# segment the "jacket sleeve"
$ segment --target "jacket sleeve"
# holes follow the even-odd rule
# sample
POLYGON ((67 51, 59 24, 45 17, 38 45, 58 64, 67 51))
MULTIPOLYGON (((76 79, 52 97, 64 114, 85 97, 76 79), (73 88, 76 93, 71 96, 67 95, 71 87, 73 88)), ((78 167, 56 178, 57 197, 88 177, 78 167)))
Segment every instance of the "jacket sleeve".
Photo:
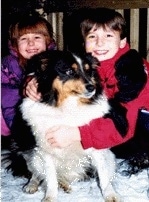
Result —
POLYGON ((14 59, 10 56, 8 56, 2 60, 1 75, 1 104, 2 114, 5 121, 8 127, 10 128, 12 123, 13 118, 15 114, 15 109, 17 104, 20 99, 19 89, 22 81, 22 71, 19 66, 17 60, 14 59))
POLYGON ((133 133, 132 132, 130 128, 129 129, 127 135, 123 138, 118 132, 113 124, 111 119, 105 119, 101 118, 99 119, 94 120, 89 124, 91 125, 86 125, 82 127, 80 127, 81 141, 83 148, 86 149, 92 147, 96 148, 97 149, 111 148, 112 147, 122 143, 126 141, 130 138, 131 138, 133 133))
MULTIPOLYGON (((125 137, 122 137, 116 129, 112 120, 108 118, 101 118, 94 120, 91 121, 89 125, 87 125, 80 127, 79 128, 81 136, 82 146, 86 149, 92 147, 96 148, 97 149, 110 148, 123 143, 132 138, 135 130, 137 117, 138 111, 138 109, 143 108, 145 108, 149 110, 149 101, 148 103, 149 97, 149 92, 145 91, 147 95, 143 94, 142 99, 144 99, 143 103, 137 102, 137 99, 128 104, 127 109, 127 119, 129 124, 128 131, 125 137)), ((149 91, 149 86, 148 89, 149 91)))

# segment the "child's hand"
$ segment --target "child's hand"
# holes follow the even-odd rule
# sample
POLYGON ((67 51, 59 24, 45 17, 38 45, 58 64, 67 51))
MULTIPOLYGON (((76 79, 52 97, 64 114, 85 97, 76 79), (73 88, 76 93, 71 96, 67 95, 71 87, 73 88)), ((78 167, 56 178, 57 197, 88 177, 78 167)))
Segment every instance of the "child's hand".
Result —
POLYGON ((72 144, 77 141, 80 141, 81 140, 80 135, 79 129, 77 127, 73 127, 58 125, 60 126, 56 126, 49 129, 46 133, 46 138, 49 144, 53 147, 57 147, 61 148, 66 147, 72 144))
POLYGON ((26 96, 27 96, 31 99, 35 101, 37 101, 41 99, 41 94, 37 92, 37 86, 38 86, 37 82, 35 78, 32 78, 34 79, 30 79, 32 80, 28 82, 26 86, 25 91, 26 96))

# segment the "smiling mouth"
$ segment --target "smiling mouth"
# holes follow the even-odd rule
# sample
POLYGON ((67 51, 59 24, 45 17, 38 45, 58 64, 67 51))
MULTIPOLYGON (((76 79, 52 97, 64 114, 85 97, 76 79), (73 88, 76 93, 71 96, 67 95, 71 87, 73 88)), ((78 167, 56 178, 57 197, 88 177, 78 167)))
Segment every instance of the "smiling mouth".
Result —
POLYGON ((36 50, 27 50, 27 53, 37 53, 38 52, 37 48, 36 50))
POLYGON ((97 55, 105 55, 109 52, 106 50, 98 50, 93 52, 97 55))

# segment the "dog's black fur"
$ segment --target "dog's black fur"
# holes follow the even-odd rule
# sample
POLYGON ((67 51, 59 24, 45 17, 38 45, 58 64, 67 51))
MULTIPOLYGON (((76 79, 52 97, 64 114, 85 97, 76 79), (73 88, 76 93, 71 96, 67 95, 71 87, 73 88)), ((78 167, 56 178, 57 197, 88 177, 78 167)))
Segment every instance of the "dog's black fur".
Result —
MULTIPOLYGON (((125 173, 129 175, 134 174, 140 171, 145 168, 149 168, 149 110, 147 113, 147 111, 143 113, 141 108, 139 109, 138 110, 138 116, 136 126, 135 133, 132 139, 120 145, 111 148, 111 151, 113 151, 117 158, 125 159, 123 163, 125 163, 128 165, 128 169, 125 173)), ((120 58, 116 63, 115 67, 116 71, 115 75, 118 81, 119 92, 115 95, 115 98, 120 102, 126 103, 138 97, 140 92, 141 92, 145 85, 147 81, 147 75, 143 64, 143 60, 137 51, 132 49, 122 56, 120 58)))
POLYGON ((143 64, 143 60, 137 51, 132 49, 133 50, 130 50, 119 58, 115 65, 115 75, 118 81, 118 85, 119 91, 116 93, 115 98, 119 101, 124 103, 132 100, 138 97, 139 93, 141 92, 145 85, 147 81, 147 75, 143 64))

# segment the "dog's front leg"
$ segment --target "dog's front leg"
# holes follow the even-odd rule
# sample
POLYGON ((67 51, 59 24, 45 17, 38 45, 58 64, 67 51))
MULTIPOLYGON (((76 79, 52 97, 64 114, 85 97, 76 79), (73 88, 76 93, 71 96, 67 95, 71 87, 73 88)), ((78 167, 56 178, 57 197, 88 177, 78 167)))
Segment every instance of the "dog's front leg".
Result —
POLYGON ((58 188, 58 184, 57 180, 56 171, 52 156, 46 152, 39 148, 35 148, 33 152, 30 156, 27 155, 26 159, 28 167, 28 168, 33 174, 31 179, 28 184, 24 187, 24 191, 29 193, 33 193, 37 191, 39 183, 43 180, 43 182, 45 185, 45 195, 42 201, 43 202, 56 202, 57 200, 58 188))
POLYGON ((38 185, 39 187, 40 182, 37 178, 36 174, 33 174, 31 178, 27 184, 23 187, 23 191, 27 193, 33 194, 34 193, 38 190, 38 185))
POLYGON ((118 194, 115 191, 112 185, 112 181, 115 176, 116 168, 115 156, 114 155, 111 151, 107 149, 97 150, 93 149, 92 153, 91 151, 92 161, 93 165, 96 167, 99 179, 100 186, 102 194, 104 198, 105 202, 120 202, 120 198, 118 194))
POLYGON ((44 162, 44 170, 46 185, 47 185, 46 190, 45 196, 43 200, 41 201, 44 202, 55 202, 57 201, 58 189, 58 185, 56 169, 54 163, 53 159, 49 154, 44 152, 43 156, 44 162))

